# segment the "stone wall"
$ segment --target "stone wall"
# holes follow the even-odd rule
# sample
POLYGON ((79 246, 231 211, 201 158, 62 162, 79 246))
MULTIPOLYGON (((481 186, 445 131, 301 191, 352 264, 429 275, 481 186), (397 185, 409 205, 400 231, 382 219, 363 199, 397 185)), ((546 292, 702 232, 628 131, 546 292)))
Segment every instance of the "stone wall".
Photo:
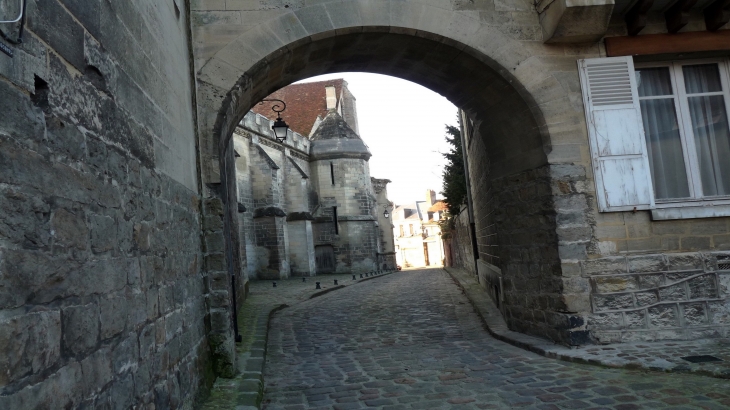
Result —
POLYGON ((654 255, 622 256, 590 260, 583 263, 583 273, 590 278, 593 312, 588 321, 593 336, 601 343, 669 339, 695 340, 705 338, 727 337, 730 329, 730 307, 727 302, 730 295, 730 254, 692 252, 654 255))
POLYGON ((450 237, 447 243, 451 253, 446 257, 451 259, 452 266, 464 269, 469 272, 476 275, 476 269, 474 260, 473 249, 471 241, 468 212, 466 206, 463 206, 461 212, 452 219, 452 227, 449 233, 450 237))
MULTIPOLYGON (((38 0, 27 3, 27 31, 13 58, 0 54, 0 265, 0 409, 137 407, 177 408, 191 402, 213 379, 206 325, 211 322, 205 305, 210 297, 201 248, 201 215, 196 168, 191 72, 189 63, 187 13, 183 3, 142 1, 125 3, 123 7, 106 1, 38 0)), ((14 37, 18 26, 4 25, 2 29, 14 37)))

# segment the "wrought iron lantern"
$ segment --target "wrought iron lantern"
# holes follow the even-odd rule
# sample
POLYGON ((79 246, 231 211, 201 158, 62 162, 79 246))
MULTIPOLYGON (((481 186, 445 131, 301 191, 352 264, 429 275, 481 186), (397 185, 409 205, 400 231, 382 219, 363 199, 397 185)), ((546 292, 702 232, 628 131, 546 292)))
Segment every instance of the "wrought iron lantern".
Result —
POLYGON ((384 210, 383 215, 387 220, 390 216, 390 212, 389 211, 394 207, 391 201, 387 204, 383 205, 384 206, 384 210))
POLYGON ((286 105, 283 100, 275 99, 264 99, 259 103, 262 104, 265 102, 277 102, 277 104, 273 104, 271 108, 276 114, 277 112, 277 117, 272 127, 276 139, 279 143, 283 143, 287 138, 287 134, 289 127, 287 123, 281 118, 281 113, 286 110, 286 105))

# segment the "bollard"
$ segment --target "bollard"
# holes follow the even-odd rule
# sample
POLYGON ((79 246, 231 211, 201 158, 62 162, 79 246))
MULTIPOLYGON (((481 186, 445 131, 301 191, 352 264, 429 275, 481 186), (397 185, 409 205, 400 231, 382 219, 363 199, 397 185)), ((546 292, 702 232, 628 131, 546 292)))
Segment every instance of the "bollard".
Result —
POLYGON ((363 278, 363 274, 361 272, 360 274, 360 278, 363 278))
POLYGON ((338 285, 338 281, 336 278, 334 281, 334 285, 338 285))
POLYGON ((271 282, 273 283, 273 287, 276 288, 277 287, 277 283, 275 282, 271 282))
POLYGON ((352 280, 356 280, 356 275, 353 275, 352 278, 352 280))
POLYGON ((302 277, 302 282, 306 282, 306 277, 302 277))
POLYGON ((316 282, 316 289, 321 289, 320 282, 316 282))

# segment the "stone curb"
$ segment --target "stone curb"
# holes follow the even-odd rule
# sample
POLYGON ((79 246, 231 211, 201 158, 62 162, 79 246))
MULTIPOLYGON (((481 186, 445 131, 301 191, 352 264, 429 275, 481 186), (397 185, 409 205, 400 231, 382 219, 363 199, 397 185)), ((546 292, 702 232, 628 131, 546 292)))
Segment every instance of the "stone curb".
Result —
POLYGON ((581 357, 585 354, 580 350, 558 345, 546 340, 509 330, 507 325, 499 310, 491 298, 481 286, 477 284, 462 283, 458 275, 451 272, 455 268, 444 268, 455 283, 464 293, 483 322, 487 331, 497 339, 528 351, 550 358, 571 362, 611 368, 619 368, 657 372, 684 373, 689 373, 723 379, 730 379, 730 372, 721 370, 700 368, 699 366, 681 365, 666 363, 662 366, 654 366, 644 363, 626 360, 620 361, 612 361, 602 358, 593 358, 581 357))

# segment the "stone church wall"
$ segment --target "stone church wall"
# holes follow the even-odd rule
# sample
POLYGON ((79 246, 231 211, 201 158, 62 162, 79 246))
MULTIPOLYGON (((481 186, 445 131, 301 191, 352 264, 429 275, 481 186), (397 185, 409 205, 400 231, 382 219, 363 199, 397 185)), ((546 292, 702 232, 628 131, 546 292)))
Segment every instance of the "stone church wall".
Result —
MULTIPOLYGON (((29 1, 25 35, 13 58, 0 54, 0 304, 0 409, 58 408, 125 408, 140 404, 172 409, 192 401, 212 379, 212 359, 205 328, 212 321, 205 306, 210 283, 203 268, 203 247, 213 250, 223 245, 217 241, 201 244, 201 209, 196 170, 192 85, 188 51, 188 20, 182 2, 124 2, 57 0, 29 1)), ((2 26, 14 38, 11 25, 2 26)))

